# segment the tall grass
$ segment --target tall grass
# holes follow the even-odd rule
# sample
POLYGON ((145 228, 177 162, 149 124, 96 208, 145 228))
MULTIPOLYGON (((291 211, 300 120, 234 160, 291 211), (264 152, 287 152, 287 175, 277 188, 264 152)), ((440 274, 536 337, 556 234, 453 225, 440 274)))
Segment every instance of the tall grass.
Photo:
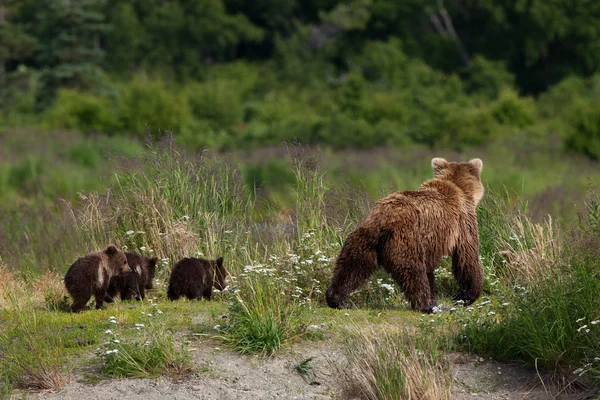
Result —
POLYGON ((262 265, 246 267, 243 273, 238 276, 238 282, 229 289, 230 295, 229 320, 227 326, 222 330, 225 334, 225 341, 242 354, 258 353, 268 356, 272 355, 283 346, 299 338, 305 331, 307 324, 307 311, 301 299, 302 289, 294 285, 293 280, 278 274, 276 270, 262 265))
POLYGON ((524 216, 518 216, 510 220, 509 238, 500 239, 502 267, 497 269, 499 280, 494 290, 494 297, 475 307, 470 307, 459 320, 463 327, 458 338, 465 348, 478 353, 486 353, 503 360, 522 361, 544 367, 552 377, 568 381, 598 381, 600 366, 600 306, 597 299, 600 288, 600 238, 598 231, 586 229, 594 215, 583 216, 580 226, 560 235, 551 219, 542 224, 534 223, 524 216))
POLYGON ((427 400, 450 399, 452 378, 450 363, 434 351, 433 347, 425 345, 417 346, 417 340, 413 337, 414 333, 404 329, 396 331, 376 331, 368 327, 353 327, 347 337, 343 347, 343 352, 347 359, 347 363, 333 363, 342 389, 340 398, 355 398, 369 400, 396 399, 420 399, 427 400))

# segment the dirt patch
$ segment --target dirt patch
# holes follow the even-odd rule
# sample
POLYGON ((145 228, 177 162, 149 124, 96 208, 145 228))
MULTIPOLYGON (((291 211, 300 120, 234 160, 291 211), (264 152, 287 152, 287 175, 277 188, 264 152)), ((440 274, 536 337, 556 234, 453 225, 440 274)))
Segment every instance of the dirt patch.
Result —
MULTIPOLYGON (((192 350, 198 373, 178 383, 164 377, 153 379, 110 379, 97 384, 82 383, 80 377, 74 376, 70 384, 58 393, 38 395, 41 399, 72 399, 109 400, 113 399, 152 400, 179 399, 260 400, 288 399, 292 400, 333 399, 337 392, 336 380, 331 371, 330 362, 344 362, 343 356, 332 342, 304 342, 269 359, 263 359, 257 356, 243 356, 219 346, 218 342, 208 340, 194 343, 192 350), (313 357, 305 365, 307 374, 303 375, 295 369, 301 362, 313 357)), ((509 364, 458 353, 452 355, 454 382, 451 399, 461 400, 472 399, 506 400, 529 399, 534 400, 557 399, 578 399, 582 396, 547 393, 541 384, 535 369, 515 364, 509 364)))

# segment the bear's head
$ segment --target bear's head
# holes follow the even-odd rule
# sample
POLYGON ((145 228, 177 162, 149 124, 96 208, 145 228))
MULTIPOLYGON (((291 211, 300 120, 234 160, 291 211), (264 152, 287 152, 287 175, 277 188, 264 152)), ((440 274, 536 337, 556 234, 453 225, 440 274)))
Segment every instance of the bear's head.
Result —
POLYGON ((226 279, 228 273, 223 264, 223 257, 219 257, 215 260, 211 261, 211 263, 214 269, 215 273, 214 285, 216 289, 220 290, 224 290, 227 284, 226 279))
POLYGON ((471 160, 467 162, 449 162, 442 158, 433 158, 431 163, 435 179, 448 180, 455 184, 468 196, 474 201, 475 207, 484 196, 484 188, 481 182, 481 173, 483 164, 481 159, 477 158, 471 160))
POLYGON ((108 263, 109 267, 114 274, 120 274, 128 272, 132 270, 128 264, 126 256, 124 252, 116 247, 116 246, 111 244, 104 250, 104 254, 108 257, 108 263))

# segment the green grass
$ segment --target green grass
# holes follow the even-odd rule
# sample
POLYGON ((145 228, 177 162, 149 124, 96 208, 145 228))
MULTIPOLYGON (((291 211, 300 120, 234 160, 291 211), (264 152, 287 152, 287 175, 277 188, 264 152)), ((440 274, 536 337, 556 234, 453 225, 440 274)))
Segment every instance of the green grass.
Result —
MULTIPOLYGON (((242 354, 273 355, 298 341, 331 339, 337 344, 344 344, 348 326, 373 325, 383 332, 398 326, 432 339, 425 344, 414 335, 405 343, 408 353, 397 347, 386 347, 374 337, 368 349, 352 344, 357 353, 368 351, 374 385, 390 392, 420 387, 405 372, 412 365, 418 373, 447 372, 441 363, 442 351, 461 349, 508 360, 539 364, 558 375, 569 376, 576 370, 587 381, 598 380, 600 369, 596 359, 600 340, 600 312, 596 298, 599 291, 598 277, 598 204, 590 200, 578 206, 588 212, 576 229, 566 229, 561 220, 539 225, 531 215, 531 205, 509 188, 489 185, 479 209, 480 247, 485 276, 484 297, 467 309, 448 301, 455 287, 447 258, 437 272, 439 302, 448 312, 426 316, 411 312, 394 282, 381 270, 350 296, 355 310, 326 309, 323 295, 331 277, 331 267, 345 238, 377 197, 388 193, 397 183, 392 176, 404 177, 402 188, 413 189, 430 176, 429 153, 375 165, 385 165, 389 181, 379 186, 380 194, 371 194, 367 186, 353 186, 344 163, 327 153, 303 153, 292 147, 286 156, 290 181, 278 189, 285 193, 282 204, 243 181, 244 171, 211 152, 195 158, 166 142, 159 147, 149 147, 134 168, 123 169, 114 175, 109 193, 87 192, 71 204, 0 210, 0 305, 2 324, 0 335, 1 376, 6 383, 2 391, 21 385, 26 374, 43 381, 46 375, 68 378, 69 372, 91 362, 101 376, 150 376, 186 373, 190 367, 184 344, 198 334, 220 340, 242 354), (69 308, 61 278, 73 259, 117 239, 123 248, 155 254, 161 259, 155 289, 149 296, 164 313, 156 323, 148 321, 148 303, 116 303, 103 310, 73 314, 62 311, 69 308), (165 286, 173 264, 182 257, 198 255, 212 259, 220 253, 231 276, 228 290, 215 294, 215 302, 165 301, 165 286), (118 343, 114 341, 115 325, 108 319, 113 315, 118 323, 118 343), (339 176, 326 167, 339 162, 339 176), (310 325, 322 326, 315 334, 310 325)), ((88 150, 84 145, 69 153, 83 167, 97 165, 94 156, 84 157, 88 150)), ((502 171, 484 158, 483 181, 500 179, 502 171)), ((549 160, 542 157, 534 169, 541 175, 549 160)), ((445 397, 446 380, 441 380, 436 393, 445 397)), ((366 166, 363 177, 372 172, 366 166)))

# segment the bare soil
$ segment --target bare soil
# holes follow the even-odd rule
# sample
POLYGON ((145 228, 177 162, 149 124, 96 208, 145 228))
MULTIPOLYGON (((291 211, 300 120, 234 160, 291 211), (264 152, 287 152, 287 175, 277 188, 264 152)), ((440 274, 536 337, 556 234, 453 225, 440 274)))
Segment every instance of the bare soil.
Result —
MULTIPOLYGON (((331 341, 300 343, 274 357, 266 359, 256 356, 244 356, 225 348, 220 348, 217 341, 196 341, 192 350, 197 372, 178 381, 168 377, 161 377, 154 379, 108 379, 95 384, 86 383, 83 376, 75 374, 68 385, 56 393, 36 394, 41 399, 75 399, 106 400, 117 399, 152 400, 177 399, 260 400, 283 399, 295 400, 322 399, 335 399, 338 392, 336 379, 332 373, 331 362, 344 363, 344 358, 331 341), (297 364, 311 357, 309 374, 303 376, 296 369, 297 364)), ((453 365, 454 383, 451 398, 459 400, 474 399, 509 400, 526 399, 538 400, 547 399, 582 399, 581 394, 559 393, 541 383, 540 375, 535 369, 520 365, 503 363, 474 356, 456 353, 451 355, 453 365)))

